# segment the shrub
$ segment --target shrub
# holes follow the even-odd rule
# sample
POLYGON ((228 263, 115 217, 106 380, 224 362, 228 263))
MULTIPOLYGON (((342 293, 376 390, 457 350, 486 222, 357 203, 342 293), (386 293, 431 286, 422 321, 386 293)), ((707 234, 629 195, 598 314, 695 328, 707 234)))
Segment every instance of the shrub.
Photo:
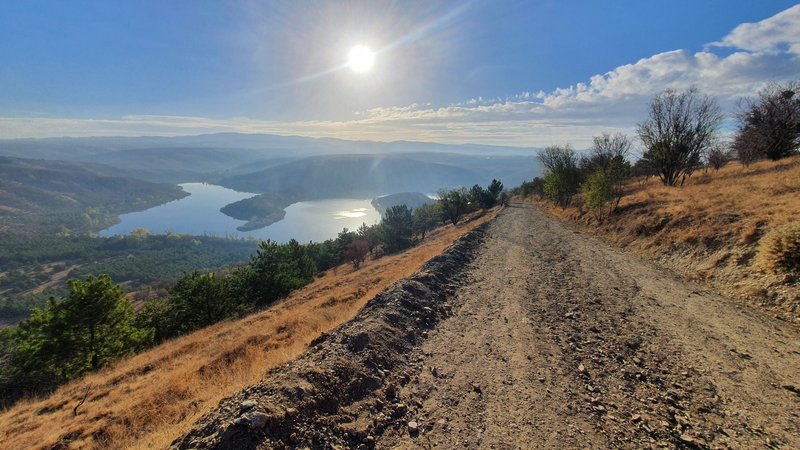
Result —
POLYGON ((370 250, 368 242, 364 240, 357 240, 348 244, 343 251, 343 258, 351 263, 355 270, 359 268, 361 263, 365 260, 370 250))
POLYGON ((609 208, 610 204, 615 198, 615 185, 613 176, 606 171, 598 170, 591 175, 582 186, 582 190, 584 207, 593 214, 598 220, 602 220, 613 207, 609 208))
POLYGON ((524 182, 518 187, 511 192, 515 195, 520 195, 524 197, 527 197, 532 195, 536 195, 541 198, 545 195, 544 190, 544 179, 536 176, 533 180, 524 182))
POLYGON ((623 194, 624 182, 631 176, 632 168, 628 159, 632 145, 631 141, 626 135, 619 133, 612 135, 604 133, 593 138, 593 146, 588 155, 581 160, 581 169, 588 178, 594 177, 592 187, 583 189, 585 198, 588 192, 592 205, 589 209, 600 218, 602 209, 610 202, 611 207, 609 212, 615 210, 623 194))
POLYGON ((550 172, 545 176, 543 189, 546 196, 559 205, 563 207, 568 205, 573 195, 578 192, 579 182, 577 177, 573 177, 570 173, 550 172))
POLYGON ((800 223, 794 222, 774 229, 770 232, 760 241, 758 251, 758 260, 760 265, 764 268, 776 273, 785 273, 800 274, 800 223))
POLYGON ((740 134, 738 134, 735 138, 732 144, 732 148, 738 160, 746 167, 762 158, 763 157, 756 147, 752 146, 746 137, 740 134))
POLYGON ((709 150, 707 157, 707 161, 709 166, 716 170, 718 170, 728 163, 730 158, 726 152, 721 148, 717 146, 709 150))
POLYGON ((548 171, 544 179, 543 192, 559 205, 563 207, 567 205, 571 199, 578 191, 581 180, 581 172, 578 166, 578 160, 575 152, 570 145, 563 146, 551 146, 546 148, 536 156, 548 171))
POLYGON ((443 221, 450 221, 454 226, 458 223, 462 215, 468 211, 469 205, 469 193, 465 188, 461 187, 461 188, 452 189, 448 190, 446 189, 439 191, 439 203, 443 221))
POLYGON ((497 202, 499 196, 503 189, 503 183, 495 179, 494 178, 487 188, 483 188, 477 184, 473 186, 470 192, 470 201, 473 205, 480 206, 480 208, 485 210, 493 207, 497 202))
POLYGON ((619 133, 612 135, 603 132, 600 136, 593 137, 593 145, 588 154, 580 160, 580 165, 585 174, 590 175, 600 170, 604 171, 611 177, 617 180, 622 181, 630 176, 631 166, 628 160, 632 143, 630 139, 625 134, 619 133))

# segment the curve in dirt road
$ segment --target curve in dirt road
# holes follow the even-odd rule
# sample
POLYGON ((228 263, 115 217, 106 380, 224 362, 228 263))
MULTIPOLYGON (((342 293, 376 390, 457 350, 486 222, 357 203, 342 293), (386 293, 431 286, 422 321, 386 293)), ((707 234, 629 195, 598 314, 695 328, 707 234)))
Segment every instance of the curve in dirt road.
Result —
POLYGON ((793 326, 719 296, 563 224, 530 205, 511 205, 494 221, 455 246, 458 257, 442 255, 439 266, 429 264, 422 273, 374 299, 354 321, 327 335, 304 357, 270 373, 264 382, 227 400, 175 446, 271 448, 275 447, 432 448, 541 448, 636 447, 736 448, 771 447, 800 448, 800 332, 793 326), (380 328, 364 326, 382 320, 380 328))

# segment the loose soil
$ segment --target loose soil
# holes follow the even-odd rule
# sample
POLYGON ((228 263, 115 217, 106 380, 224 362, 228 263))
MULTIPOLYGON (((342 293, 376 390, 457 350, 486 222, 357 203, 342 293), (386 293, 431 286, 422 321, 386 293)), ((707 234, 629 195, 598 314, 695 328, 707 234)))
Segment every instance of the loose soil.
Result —
POLYGON ((272 370, 266 380, 227 399, 172 445, 177 448, 644 448, 800 448, 800 333, 795 326, 728 300, 688 282, 669 271, 627 254, 564 224, 529 205, 511 205, 494 221, 468 234, 416 274, 372 299, 356 318, 319 338, 303 357, 272 370))

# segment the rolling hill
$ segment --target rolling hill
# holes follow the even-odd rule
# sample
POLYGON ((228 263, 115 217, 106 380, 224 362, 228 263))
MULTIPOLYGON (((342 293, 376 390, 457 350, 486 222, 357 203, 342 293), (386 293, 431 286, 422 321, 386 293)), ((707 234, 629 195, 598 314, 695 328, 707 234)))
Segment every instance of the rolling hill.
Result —
POLYGON ((443 187, 472 184, 483 181, 484 176, 474 171, 451 165, 416 160, 404 156, 352 155, 337 155, 312 157, 275 166, 254 173, 221 179, 220 184, 238 191, 300 196, 306 199, 361 197, 371 197, 375 195, 409 191, 434 192, 443 187))
POLYGON ((122 176, 120 171, 113 168, 83 163, 0 157, 0 214, 5 230, 23 231, 28 227, 57 229, 62 225, 94 230, 98 226, 109 222, 117 214, 144 209, 188 195, 178 187, 145 181, 122 176))
POLYGON ((283 208, 299 201, 332 198, 366 198, 395 193, 412 191, 435 192, 444 187, 467 185, 483 182, 485 176, 475 171, 452 165, 415 160, 403 155, 336 155, 310 157, 270 167, 260 171, 222 179, 218 182, 226 187, 239 191, 260 193, 260 195, 239 201, 226 206, 221 211, 237 219, 250 221, 237 229, 244 231, 263 227, 282 219, 283 208))

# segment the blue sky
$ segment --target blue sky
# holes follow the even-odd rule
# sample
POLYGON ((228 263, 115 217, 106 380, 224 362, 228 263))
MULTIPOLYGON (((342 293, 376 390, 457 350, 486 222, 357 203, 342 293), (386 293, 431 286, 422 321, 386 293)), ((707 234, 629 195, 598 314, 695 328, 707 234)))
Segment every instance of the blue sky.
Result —
POLYGON ((38 1, 0 2, 0 137, 172 134, 192 134, 221 131, 261 132, 383 140, 401 139, 539 146, 562 141, 581 145, 600 130, 630 131, 643 113, 647 98, 666 87, 685 88, 694 85, 715 96, 729 109, 737 97, 752 94, 767 82, 800 78, 800 7, 789 1, 675 1, 501 1, 440 2, 432 1, 218 1, 38 1), (350 48, 361 43, 377 51, 374 69, 360 75, 343 66, 350 48))

